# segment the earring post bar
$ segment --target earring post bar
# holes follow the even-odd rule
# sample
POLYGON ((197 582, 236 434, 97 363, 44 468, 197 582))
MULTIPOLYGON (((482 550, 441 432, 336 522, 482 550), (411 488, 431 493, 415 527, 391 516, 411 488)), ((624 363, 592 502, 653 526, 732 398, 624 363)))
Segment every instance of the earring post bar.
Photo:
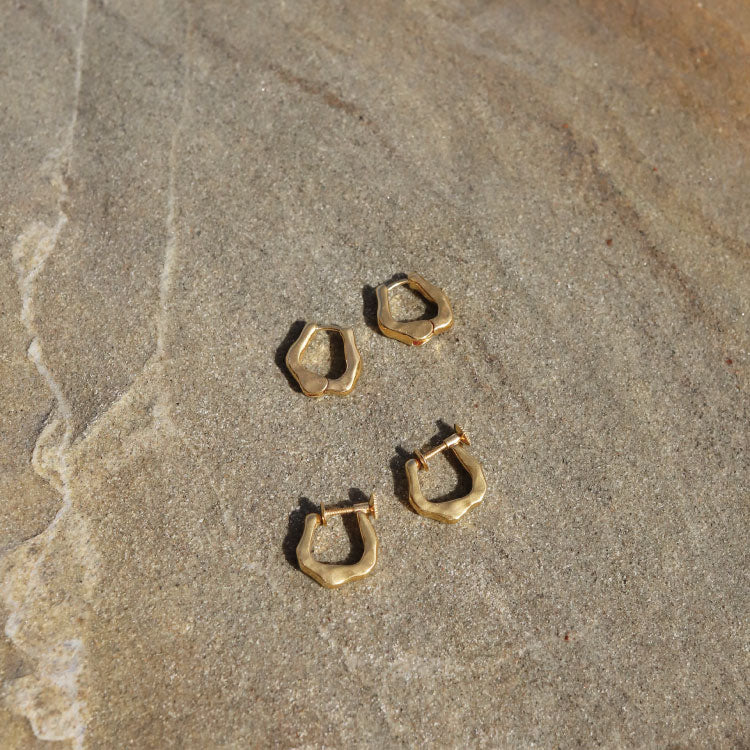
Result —
POLYGON ((461 443, 470 444, 469 438, 463 430, 458 425, 454 425, 454 434, 445 439, 437 446, 425 452, 419 450, 415 451, 418 463, 426 470, 428 470, 427 461, 440 453, 461 443))
POLYGON ((367 503, 358 503, 348 507, 341 508, 327 509, 323 503, 321 503, 320 517, 323 525, 327 525, 328 519, 336 516, 340 516, 360 512, 367 514, 371 514, 377 519, 377 507, 374 495, 372 495, 367 503))

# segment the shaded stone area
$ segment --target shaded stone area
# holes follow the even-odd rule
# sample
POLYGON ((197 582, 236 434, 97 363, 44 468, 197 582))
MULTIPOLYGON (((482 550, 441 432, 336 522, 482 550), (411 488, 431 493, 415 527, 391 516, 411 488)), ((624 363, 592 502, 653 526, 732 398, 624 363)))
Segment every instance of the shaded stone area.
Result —
MULTIPOLYGON (((742 747, 748 742, 747 681, 750 282, 749 143, 750 9, 743 2, 378 3, 101 3, 85 1, 6 4, 0 11, 0 99, 4 102, 0 240, 0 615, 0 745, 6 747, 576 747, 742 747), (324 503, 358 502, 376 492, 380 559, 373 576, 337 591, 324 590, 297 569, 294 553, 305 515, 324 503), (453 527, 419 517, 409 508, 403 466, 412 451, 441 438, 455 421, 467 430, 488 482, 486 499, 453 527), (353 394, 307 400, 283 367, 284 355, 306 321, 353 327, 364 368, 353 394), (412 269, 442 288, 451 300, 456 325, 421 347, 407 347, 378 333, 374 287, 412 269)), ((315 538, 322 560, 354 559, 359 539, 339 518, 315 538)), ((439 457, 423 480, 429 497, 455 497, 467 483, 455 463, 439 457)), ((323 337, 308 354, 321 373, 338 371, 340 355, 323 337)), ((395 314, 420 318, 427 311, 407 293, 393 296, 395 314)))

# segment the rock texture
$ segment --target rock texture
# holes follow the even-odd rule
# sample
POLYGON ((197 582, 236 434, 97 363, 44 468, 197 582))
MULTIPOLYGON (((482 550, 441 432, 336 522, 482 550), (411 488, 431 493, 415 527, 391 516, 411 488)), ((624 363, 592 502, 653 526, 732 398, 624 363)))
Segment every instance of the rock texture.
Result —
MULTIPOLYGON (((2 616, 0 746, 9 748, 206 747, 740 747, 747 746, 750 297, 750 9, 739 0, 352 3, 28 1, 1 7, 0 234, 0 608, 2 616), (293 557, 305 514, 318 505, 358 501, 374 490, 380 501, 380 560, 373 576, 338 591, 324 590, 298 570, 293 557), (410 452, 441 437, 454 421, 466 428, 488 479, 487 499, 455 527, 418 517, 408 507, 403 466, 410 452), (282 366, 302 320, 353 326, 363 361, 362 378, 348 398, 306 399, 282 366), (457 324, 422 347, 408 348, 376 331, 374 286, 410 269, 439 285, 451 298, 457 324)), ((357 543, 338 522, 316 538, 323 559, 356 557, 357 543)), ((466 483, 442 457, 424 481, 429 496, 460 494, 466 483)), ((342 364, 323 336, 306 360, 333 372, 342 364)), ((394 313, 423 310, 404 290, 394 294, 394 313)))

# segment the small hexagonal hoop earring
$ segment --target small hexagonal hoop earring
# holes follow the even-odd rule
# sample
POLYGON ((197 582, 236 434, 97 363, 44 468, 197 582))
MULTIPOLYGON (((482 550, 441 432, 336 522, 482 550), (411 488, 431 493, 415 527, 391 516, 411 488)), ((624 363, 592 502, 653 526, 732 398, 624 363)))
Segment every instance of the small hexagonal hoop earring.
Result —
POLYGON ((306 516, 303 534, 296 551, 300 569, 326 588, 337 588, 347 583, 362 579, 371 573, 377 562, 378 542, 374 527, 369 516, 377 517, 377 507, 374 495, 371 495, 368 503, 359 503, 350 507, 327 510, 321 502, 321 513, 311 513, 306 516), (360 532, 362 536, 364 550, 361 558, 357 563, 346 565, 320 562, 314 558, 312 550, 315 531, 321 525, 326 525, 332 516, 356 513, 360 532))
POLYGON ((287 352, 285 360, 287 367, 306 396, 317 398, 326 395, 336 395, 343 396, 349 394, 353 389, 361 373, 362 364, 360 354, 356 346, 353 329, 333 325, 325 326, 312 323, 307 323, 298 338, 287 352), (320 331, 335 331, 341 335, 344 346, 344 354, 346 362, 346 370, 340 377, 331 380, 308 369, 301 362, 302 355, 315 334, 320 331))
POLYGON ((387 284, 381 284, 376 288, 378 326, 383 334, 407 344, 418 346, 423 345, 435 335, 446 331, 452 327, 454 321, 451 306, 447 296, 440 288, 432 284, 416 273, 409 273, 405 279, 400 279, 387 284), (436 304, 438 308, 437 314, 430 320, 398 321, 391 315, 388 292, 401 285, 407 285, 413 290, 419 293, 428 300, 436 304))
POLYGON ((461 444, 470 444, 468 436, 458 425, 454 425, 454 434, 442 441, 440 445, 426 452, 416 451, 415 458, 407 461, 405 467, 408 482, 410 503, 418 514, 446 523, 455 523, 469 510, 483 500, 487 487, 483 471, 480 464, 461 444), (450 448, 458 460, 471 477, 472 489, 466 496, 449 501, 437 503, 427 500, 422 492, 419 479, 419 469, 428 470, 427 460, 450 448))

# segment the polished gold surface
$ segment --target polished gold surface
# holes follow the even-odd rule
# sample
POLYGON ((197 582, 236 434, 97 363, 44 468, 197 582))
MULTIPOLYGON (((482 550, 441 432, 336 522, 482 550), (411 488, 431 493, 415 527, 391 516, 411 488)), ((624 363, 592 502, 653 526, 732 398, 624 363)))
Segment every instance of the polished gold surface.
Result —
POLYGON ((470 444, 469 438, 459 426, 454 425, 455 434, 447 438, 438 446, 426 452, 415 451, 416 458, 408 460, 405 467, 408 482, 410 503, 419 514, 446 523, 455 523, 471 508, 482 501, 486 491, 486 481, 480 464, 461 444, 470 444), (457 459, 470 475, 472 482, 472 489, 467 495, 450 501, 435 503, 427 500, 422 492, 419 480, 419 469, 428 470, 427 460, 447 449, 452 450, 457 459))
POLYGON ((377 287, 376 292, 378 305, 377 310, 377 319, 379 328, 383 334, 407 344, 418 346, 425 343, 436 334, 441 333, 451 328, 453 324, 453 316, 451 306, 447 296, 440 288, 432 284, 416 273, 409 273, 405 279, 400 279, 389 284, 382 284, 377 287), (402 285, 407 285, 413 290, 418 292, 428 300, 436 304, 438 308, 437 314, 430 320, 397 321, 391 313, 388 293, 393 289, 402 285))
POLYGON ((324 326, 313 323, 307 323, 298 338, 290 348, 285 359, 287 367, 296 380, 305 395, 311 397, 320 397, 326 395, 346 395, 352 391, 361 373, 361 357, 356 345, 353 329, 336 326, 324 326), (340 377, 332 380, 311 371, 300 362, 306 348, 315 334, 320 331, 337 331, 343 339, 346 370, 340 377))
POLYGON ((297 556, 300 569, 326 588, 337 588, 347 583, 361 579, 370 574, 377 561, 378 541, 370 516, 377 518, 377 507, 374 495, 371 495, 369 503, 360 503, 350 507, 328 510, 321 502, 321 512, 308 514, 305 519, 304 531, 297 548, 297 556), (346 565, 320 562, 314 558, 312 550, 314 534, 319 525, 327 525, 329 518, 356 512, 360 531, 363 540, 364 550, 362 557, 357 563, 346 565))

